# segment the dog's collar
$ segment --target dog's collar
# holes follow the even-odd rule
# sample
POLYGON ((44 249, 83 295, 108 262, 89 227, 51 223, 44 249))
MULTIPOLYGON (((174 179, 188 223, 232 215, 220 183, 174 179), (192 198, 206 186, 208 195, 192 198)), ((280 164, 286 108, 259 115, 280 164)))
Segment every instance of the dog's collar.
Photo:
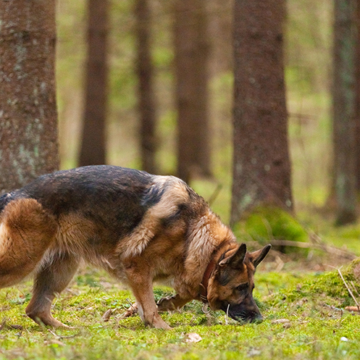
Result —
POLYGON ((216 266, 216 261, 212 258, 207 267, 203 276, 203 278, 201 284, 200 298, 202 302, 207 303, 207 291, 209 279, 216 266))

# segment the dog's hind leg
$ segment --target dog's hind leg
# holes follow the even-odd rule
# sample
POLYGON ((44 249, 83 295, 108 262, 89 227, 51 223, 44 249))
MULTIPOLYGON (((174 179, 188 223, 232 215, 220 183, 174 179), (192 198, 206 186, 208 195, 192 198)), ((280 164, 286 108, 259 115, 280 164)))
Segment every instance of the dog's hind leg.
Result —
POLYGON ((12 201, 6 206, 1 214, 0 221, 0 288, 6 287, 16 284, 33 271, 42 258, 46 250, 52 242, 55 236, 57 225, 52 216, 45 212, 40 204, 35 199, 19 199, 12 201))
POLYGON ((26 309, 26 314, 37 323, 42 323, 54 327, 68 327, 51 316, 51 305, 53 300, 56 295, 66 288, 72 278, 78 267, 79 260, 72 255, 66 254, 58 254, 40 269, 35 278, 32 298, 26 309))

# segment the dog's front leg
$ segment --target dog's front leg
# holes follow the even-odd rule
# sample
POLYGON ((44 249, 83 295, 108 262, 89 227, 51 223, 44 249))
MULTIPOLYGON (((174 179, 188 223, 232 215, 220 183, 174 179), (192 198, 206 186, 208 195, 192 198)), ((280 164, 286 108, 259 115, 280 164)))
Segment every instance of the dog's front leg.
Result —
POLYGON ((171 310, 169 311, 177 310, 181 308, 187 303, 193 299, 190 298, 186 299, 181 297, 178 293, 174 296, 168 297, 160 299, 158 303, 157 302, 158 307, 158 311, 161 312, 171 310))
POLYGON ((151 272, 148 266, 140 259, 133 259, 125 265, 127 278, 130 286, 136 299, 137 303, 138 312, 144 324, 163 329, 171 329, 169 325, 161 318, 158 312, 153 293, 151 272))

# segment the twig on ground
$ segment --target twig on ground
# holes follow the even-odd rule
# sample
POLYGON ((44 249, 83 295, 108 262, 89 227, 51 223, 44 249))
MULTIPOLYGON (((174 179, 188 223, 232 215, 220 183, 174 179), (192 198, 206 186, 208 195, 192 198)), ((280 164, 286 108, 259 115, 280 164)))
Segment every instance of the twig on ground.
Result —
POLYGON ((73 338, 80 335, 80 332, 77 333, 77 334, 66 336, 58 335, 53 331, 51 329, 47 329, 50 334, 54 336, 56 340, 68 339, 73 338))
POLYGON ((225 324, 228 325, 228 313, 230 305, 229 303, 228 305, 225 318, 225 324))
POLYGON ((355 293, 356 293, 359 298, 360 298, 360 296, 358 292, 354 283, 353 282, 352 280, 351 283, 351 284, 355 293))
POLYGON ((342 268, 339 268, 337 269, 339 274, 347 289, 349 293, 355 302, 356 305, 358 309, 358 311, 360 311, 360 307, 359 304, 356 299, 348 285, 345 280, 342 274, 340 269, 342 268))
POLYGON ((54 336, 55 338, 55 339, 59 340, 62 338, 55 333, 55 332, 50 329, 48 329, 48 332, 54 336))

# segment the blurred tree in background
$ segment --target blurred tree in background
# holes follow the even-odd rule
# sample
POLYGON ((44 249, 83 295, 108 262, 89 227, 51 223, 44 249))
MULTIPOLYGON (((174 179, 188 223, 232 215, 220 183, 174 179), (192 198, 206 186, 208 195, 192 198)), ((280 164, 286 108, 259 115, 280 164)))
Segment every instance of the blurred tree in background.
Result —
MULTIPOLYGON (((289 144, 292 166, 292 185, 294 204, 298 215, 312 221, 319 212, 334 216, 333 209, 323 209, 333 180, 332 108, 333 30, 334 0, 324 0, 315 2, 311 0, 288 0, 284 31, 284 52, 289 144)), ((223 186, 212 207, 225 221, 229 220, 229 205, 231 200, 232 132, 233 81, 231 32, 232 26, 233 0, 209 0, 206 4, 208 28, 208 107, 212 179, 207 181, 194 176, 190 184, 208 200, 219 183, 223 186)), ((138 82, 136 73, 137 57, 136 27, 137 22, 134 12, 135 0, 123 0, 109 3, 109 44, 108 48, 109 72, 107 139, 107 162, 115 165, 142 168, 139 143, 138 82)), ((74 167, 78 158, 83 87, 81 76, 86 53, 84 38, 86 27, 86 0, 63 0, 58 3, 58 34, 57 71, 61 164, 62 168, 74 167)), ((153 93, 156 100, 156 155, 157 173, 175 174, 177 170, 177 106, 174 95, 176 87, 173 36, 175 16, 175 1, 148 0, 150 9, 151 37, 151 50, 153 69, 153 93)))
POLYGON ((177 175, 187 182, 196 175, 205 176, 211 176, 210 160, 211 156, 210 147, 210 134, 208 110, 208 81, 209 77, 208 70, 209 45, 206 0, 176 0, 174 11, 174 54, 176 90, 177 126, 178 131, 177 154, 177 175))
POLYGON ((360 193, 360 0, 357 0, 356 5, 356 16, 354 19, 356 26, 356 37, 355 69, 355 130, 356 128, 355 135, 355 143, 356 149, 355 153, 356 161, 356 188, 358 193, 360 193))
POLYGON ((136 32, 136 72, 138 84, 138 108, 140 119, 139 134, 140 142, 141 168, 146 171, 153 174, 157 173, 156 160, 156 134, 155 130, 156 122, 156 110, 153 75, 154 75, 152 58, 151 53, 151 26, 150 5, 148 0, 135 0, 135 9, 134 11, 136 19, 135 34, 136 32))
POLYGON ((235 65, 234 108, 234 148, 231 223, 236 223, 245 212, 257 206, 274 206, 283 208, 291 211, 293 207, 291 184, 291 172, 288 146, 287 115, 285 92, 283 48, 283 24, 285 17, 285 0, 255 0, 250 3, 243 1, 235 1, 234 16, 234 61, 235 65))
POLYGON ((106 164, 106 132, 107 98, 107 79, 108 75, 107 60, 107 44, 108 22, 108 4, 107 0, 88 0, 88 13, 87 44, 88 45, 87 54, 85 80, 85 101, 83 115, 82 132, 79 162, 79 166, 92 165, 106 164))
POLYGON ((334 166, 335 188, 337 208, 336 223, 339 225, 355 222, 356 218, 356 205, 357 201, 356 190, 355 127, 355 59, 356 36, 354 17, 356 13, 356 0, 335 0, 334 15, 333 77, 333 121, 334 151, 334 166))
POLYGON ((56 41, 55 22, 55 1, 40 0, 35 2, 25 2, 18 0, 0 2, 0 81, 1 85, 0 98, 0 159, 1 163, 0 182, 0 193, 9 191, 23 186, 40 175, 58 169, 57 118, 55 90, 55 45, 56 41))

